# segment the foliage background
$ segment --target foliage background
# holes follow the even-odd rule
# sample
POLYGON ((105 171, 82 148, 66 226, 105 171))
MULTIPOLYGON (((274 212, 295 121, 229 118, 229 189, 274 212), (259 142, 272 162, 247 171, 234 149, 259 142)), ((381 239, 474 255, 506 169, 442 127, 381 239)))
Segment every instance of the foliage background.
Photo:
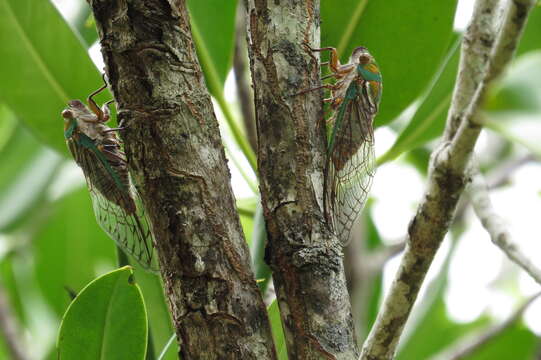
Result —
MULTIPOLYGON (((99 61, 96 32, 85 1, 0 0, 0 153, 0 287, 5 292, 21 330, 21 339, 32 359, 56 359, 55 343, 60 320, 71 300, 65 288, 77 292, 97 276, 115 268, 115 244, 97 227, 81 172, 69 157, 64 143, 60 113, 68 99, 83 99, 101 84, 99 65, 95 66, 89 53, 99 61)), ((459 55, 460 25, 468 15, 468 0, 459 3, 459 16, 455 22, 456 1, 419 0, 413 3, 400 0, 376 1, 341 0, 339 8, 333 0, 321 0, 322 46, 336 46, 344 62, 353 48, 361 44, 369 48, 378 61, 384 75, 384 91, 376 136, 379 167, 370 201, 358 231, 368 251, 377 251, 401 240, 421 194, 429 152, 443 128, 455 78, 459 55)), ((399 359, 427 359, 460 338, 501 322, 524 297, 539 289, 496 250, 465 203, 463 215, 457 219, 429 276, 428 290, 423 293, 402 342, 399 359)), ((513 172, 492 194, 497 209, 509 220, 516 240, 532 255, 532 260, 541 266, 540 229, 533 215, 541 213, 539 204, 541 167, 534 161, 541 156, 539 121, 541 114, 541 8, 534 9, 512 68, 492 92, 486 108, 489 129, 477 150, 486 177, 504 170, 503 165, 528 157, 528 164, 513 172)), ((196 46, 222 125, 243 227, 255 255, 265 236, 257 207, 256 180, 247 160, 251 155, 239 139, 243 132, 232 73, 236 1, 188 0, 196 46)), ((541 323, 529 319, 541 318, 541 304, 533 304, 524 318, 470 359, 529 359, 538 351, 541 323)), ((173 333, 159 278, 136 268, 135 276, 142 289, 157 355, 173 333)), ((394 258, 373 277, 371 301, 356 312, 363 313, 369 324, 359 324, 360 337, 374 319, 380 299, 396 267, 394 258)), ((269 309, 281 356, 285 357, 275 302, 269 309)), ((260 275, 263 265, 261 256, 254 256, 254 267, 260 275)), ((4 342, 0 341, 0 358, 8 358, 4 342)), ((173 346, 165 357, 172 360, 177 352, 173 346)), ((111 98, 107 93, 99 101, 111 98)))

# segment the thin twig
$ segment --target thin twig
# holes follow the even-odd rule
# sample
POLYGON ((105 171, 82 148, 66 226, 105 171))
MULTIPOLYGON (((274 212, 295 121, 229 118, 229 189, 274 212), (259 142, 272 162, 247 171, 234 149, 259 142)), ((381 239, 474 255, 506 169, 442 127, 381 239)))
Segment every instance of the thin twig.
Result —
POLYGON ((527 272, 537 282, 541 285, 541 269, 535 266, 532 262, 520 249, 512 240, 511 236, 503 219, 495 212, 490 199, 488 191, 488 187, 484 178, 476 165, 472 170, 472 183, 468 186, 467 191, 472 203, 475 213, 480 220, 483 226, 490 235, 492 242, 497 246, 515 263, 527 272))
POLYGON ((21 333, 18 329, 17 323, 11 311, 9 303, 3 287, 0 286, 0 332, 4 340, 5 345, 13 360, 26 360, 30 358, 26 354, 18 336, 21 333))
POLYGON ((503 333, 507 329, 514 325, 521 317, 524 312, 541 294, 541 293, 537 293, 529 298, 514 311, 505 321, 479 333, 477 333, 472 336, 467 336, 451 346, 451 347, 433 357, 432 360, 457 360, 466 358, 503 333))
POLYGON ((407 246, 397 273, 374 325, 363 347, 361 359, 391 359, 394 355, 399 339, 430 265, 452 221, 456 206, 467 181, 465 174, 476 141, 482 127, 475 121, 485 96, 487 87, 501 72, 512 56, 529 12, 533 4, 533 0, 521 0, 509 1, 499 35, 493 48, 493 41, 485 41, 496 38, 492 25, 496 22, 495 10, 497 2, 493 0, 478 0, 472 21, 466 34, 462 49, 462 58, 443 143, 431 156, 427 188, 416 214, 409 225, 407 246), (478 71, 485 74, 479 77, 478 71))

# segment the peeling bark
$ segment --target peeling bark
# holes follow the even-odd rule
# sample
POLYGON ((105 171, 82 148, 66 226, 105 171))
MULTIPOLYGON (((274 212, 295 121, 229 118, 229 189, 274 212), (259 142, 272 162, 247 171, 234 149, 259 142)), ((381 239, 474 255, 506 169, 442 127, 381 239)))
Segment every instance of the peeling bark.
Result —
POLYGON ((161 271, 183 359, 272 359, 276 358, 266 310, 250 269, 249 253, 241 229, 230 184, 230 178, 217 123, 192 41, 185 0, 146 0, 118 1, 91 0, 91 5, 98 28, 107 75, 117 104, 119 121, 124 128, 121 132, 130 169, 144 202, 157 242, 161 271))
POLYGON ((315 48, 319 43, 319 0, 289 1, 249 0, 248 12, 249 50, 255 97, 258 141, 258 164, 262 202, 268 235, 266 259, 273 271, 273 277, 290 359, 354 359, 359 354, 354 339, 354 329, 345 278, 341 245, 325 224, 322 208, 323 172, 326 144, 321 92, 310 92, 296 97, 297 92, 319 85, 319 60, 302 43, 308 43, 315 48))

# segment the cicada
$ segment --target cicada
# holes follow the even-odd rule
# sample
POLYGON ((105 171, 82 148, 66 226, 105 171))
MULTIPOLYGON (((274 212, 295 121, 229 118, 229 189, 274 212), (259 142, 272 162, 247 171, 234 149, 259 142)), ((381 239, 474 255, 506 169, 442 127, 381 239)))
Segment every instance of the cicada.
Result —
POLYGON ((79 100, 72 100, 62 112, 64 120, 64 134, 68 148, 76 162, 83 171, 91 197, 94 211, 98 224, 125 252, 131 255, 145 268, 153 271, 157 270, 157 262, 154 255, 154 238, 144 211, 140 197, 136 191, 128 171, 126 158, 122 148, 122 144, 116 133, 117 129, 111 128, 104 124, 110 120, 109 102, 99 108, 93 97, 108 87, 104 77, 104 85, 87 97, 88 107, 79 100))
POLYGON ((348 64, 341 65, 335 48, 328 47, 319 49, 310 49, 314 51, 330 51, 329 67, 332 72, 327 77, 335 78, 337 82, 321 86, 330 90, 330 98, 324 100, 330 104, 331 114, 327 121, 328 144, 324 177, 324 194, 323 201, 326 220, 344 245, 349 243, 351 230, 365 203, 370 189, 375 170, 374 139, 373 122, 378 110, 382 91, 382 77, 378 66, 366 47, 357 47, 353 52, 348 64))

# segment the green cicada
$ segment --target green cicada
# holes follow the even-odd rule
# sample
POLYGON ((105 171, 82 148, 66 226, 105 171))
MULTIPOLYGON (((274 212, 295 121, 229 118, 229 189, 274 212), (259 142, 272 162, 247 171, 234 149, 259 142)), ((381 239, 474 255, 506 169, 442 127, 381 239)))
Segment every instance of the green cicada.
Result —
POLYGON ((64 135, 69 149, 74 159, 83 171, 91 197, 94 211, 97 221, 104 231, 126 252, 131 255, 145 268, 153 271, 157 269, 157 262, 154 255, 154 239, 142 206, 142 202, 132 182, 128 172, 126 159, 121 142, 115 133, 117 129, 113 129, 104 124, 110 119, 109 103, 105 104, 100 108, 92 98, 107 87, 106 83, 87 98, 88 107, 78 100, 73 100, 68 103, 68 107, 61 112, 65 122, 64 135))
POLYGON ((371 185, 375 169, 373 121, 378 109, 382 91, 382 77, 377 64, 366 48, 358 47, 354 50, 348 64, 340 64, 336 49, 329 47, 320 49, 310 49, 314 51, 330 51, 330 59, 328 63, 331 73, 328 77, 336 78, 336 83, 321 86, 330 90, 331 94, 330 98, 324 101, 329 103, 332 114, 327 121, 328 125, 328 144, 324 180, 324 209, 326 219, 344 245, 349 243, 351 229, 365 204, 371 185))

